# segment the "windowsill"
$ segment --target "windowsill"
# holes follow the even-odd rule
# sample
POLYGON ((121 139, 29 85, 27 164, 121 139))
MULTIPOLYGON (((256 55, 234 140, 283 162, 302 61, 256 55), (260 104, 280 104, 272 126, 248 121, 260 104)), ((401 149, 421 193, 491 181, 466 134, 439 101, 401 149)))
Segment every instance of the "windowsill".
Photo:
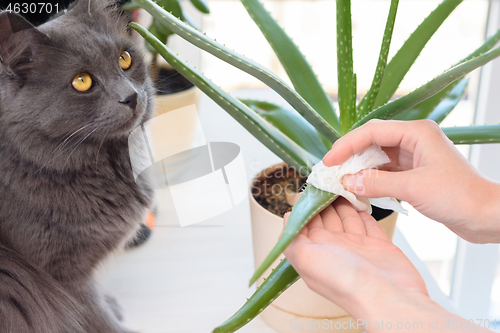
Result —
MULTIPOLYGON (((155 333, 192 333, 209 332, 227 319, 241 306, 254 290, 247 287, 248 280, 253 272, 253 256, 251 240, 250 214, 247 200, 223 214, 201 223, 182 228, 178 225, 168 193, 158 197, 159 209, 155 229, 147 243, 141 247, 116 256, 99 273, 101 284, 105 291, 116 298, 124 310, 126 328, 142 332, 155 333)), ((207 141, 223 141, 237 143, 241 148, 249 180, 256 172, 251 167, 255 162, 261 169, 280 160, 265 148, 228 115, 213 102, 203 95, 200 101, 199 113, 202 125, 207 141)), ((238 332, 275 333, 259 317, 238 332)))

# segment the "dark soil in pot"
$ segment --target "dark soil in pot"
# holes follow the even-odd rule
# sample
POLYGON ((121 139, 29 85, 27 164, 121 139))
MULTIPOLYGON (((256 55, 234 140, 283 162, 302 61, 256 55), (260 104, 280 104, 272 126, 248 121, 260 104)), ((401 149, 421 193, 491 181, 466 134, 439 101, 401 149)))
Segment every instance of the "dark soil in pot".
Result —
MULTIPOLYGON (((264 208, 270 212, 281 217, 283 217, 285 213, 291 211, 291 206, 287 201, 287 195, 292 196, 296 193, 302 191, 305 186, 307 177, 302 175, 293 168, 285 166, 269 174, 263 175, 252 184, 252 194, 256 201, 264 208)), ((392 211, 372 206, 372 216, 378 221, 388 216, 394 212, 392 211)))
POLYGON ((291 205, 287 203, 287 196, 293 196, 301 190, 305 184, 307 178, 293 168, 285 166, 269 174, 263 175, 253 183, 252 188, 252 194, 256 201, 264 208, 272 213, 281 217, 287 212, 291 210, 291 205))

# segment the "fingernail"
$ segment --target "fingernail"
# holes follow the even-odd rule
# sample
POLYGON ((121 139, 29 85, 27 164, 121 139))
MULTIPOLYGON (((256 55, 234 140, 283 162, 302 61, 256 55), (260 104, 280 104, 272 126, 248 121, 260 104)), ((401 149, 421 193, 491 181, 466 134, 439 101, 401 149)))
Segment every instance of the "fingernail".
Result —
POLYGON ((291 212, 287 212, 284 214, 284 218, 285 222, 288 220, 290 213, 291 212))
POLYGON ((332 151, 331 150, 329 151, 324 155, 323 159, 327 158, 332 155, 332 151))
POLYGON ((322 160, 325 165, 328 166, 334 166, 329 164, 331 163, 328 161, 334 156, 332 151, 329 151, 323 158, 322 160))
POLYGON ((364 186, 363 183, 364 179, 364 175, 361 173, 357 173, 359 174, 351 175, 346 175, 343 180, 343 184, 345 189, 352 192, 356 194, 363 194, 364 190, 364 186))

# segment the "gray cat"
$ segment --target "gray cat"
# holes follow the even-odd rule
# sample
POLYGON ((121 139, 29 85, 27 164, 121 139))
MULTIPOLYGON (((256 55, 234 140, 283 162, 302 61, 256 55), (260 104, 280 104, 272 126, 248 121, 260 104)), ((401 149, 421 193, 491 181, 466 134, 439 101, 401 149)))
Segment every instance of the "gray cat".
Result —
POLYGON ((80 0, 69 12, 35 28, 19 16, 5 12, 0 13, 0 333, 25 333, 93 332, 100 333, 127 332, 120 323, 120 316, 111 300, 100 293, 93 280, 96 267, 113 252, 121 249, 135 235, 152 204, 152 193, 144 179, 141 184, 134 180, 130 159, 141 156, 129 156, 128 136, 132 129, 151 118, 153 89, 144 60, 135 46, 139 45, 128 26, 131 17, 119 10, 118 3, 101 0, 80 0))

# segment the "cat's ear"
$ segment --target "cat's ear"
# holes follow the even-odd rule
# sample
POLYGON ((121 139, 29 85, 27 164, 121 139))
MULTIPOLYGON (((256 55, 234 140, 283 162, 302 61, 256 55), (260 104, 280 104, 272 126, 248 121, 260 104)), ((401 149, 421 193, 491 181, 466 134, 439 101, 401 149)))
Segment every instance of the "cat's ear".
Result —
POLYGON ((42 44, 49 38, 47 37, 22 17, 16 14, 7 12, 0 12, 0 64, 6 73, 12 75, 16 72, 16 68, 22 64, 32 62, 36 57, 37 52, 42 44))
POLYGON ((122 10, 121 6, 130 0, 75 0, 72 5, 76 13, 83 14, 88 14, 92 15, 97 13, 98 15, 104 11, 112 10, 113 14, 118 14, 119 16, 132 17, 131 11, 122 10))
POLYGON ((128 2, 130 1, 128 0, 108 0, 108 5, 107 3, 106 8, 111 9, 114 11, 114 15, 120 19, 128 25, 133 19, 133 16, 132 11, 127 10, 123 10, 121 6, 128 2))

